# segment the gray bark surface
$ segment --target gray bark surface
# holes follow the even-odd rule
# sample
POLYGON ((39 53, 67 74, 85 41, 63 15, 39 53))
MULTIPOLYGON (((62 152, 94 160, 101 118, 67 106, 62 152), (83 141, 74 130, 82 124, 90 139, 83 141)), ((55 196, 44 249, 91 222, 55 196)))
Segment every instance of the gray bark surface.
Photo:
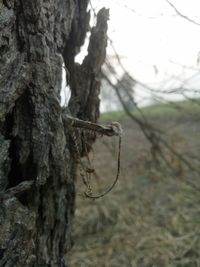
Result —
MULTIPOLYGON (((10 267, 33 266, 43 267, 52 266, 67 266, 64 257, 71 247, 71 226, 74 213, 75 183, 77 164, 73 156, 73 147, 71 143, 68 128, 64 119, 70 108, 72 115, 92 121, 97 121, 99 114, 100 69, 105 57, 108 11, 103 9, 99 12, 97 26, 93 27, 87 56, 81 66, 74 63, 74 58, 84 41, 89 23, 89 14, 87 10, 88 1, 58 0, 0 0, 0 266, 10 267), (70 83, 72 95, 68 109, 63 109, 60 105, 60 95, 63 57, 70 74, 70 83)), ((88 137, 91 145, 95 138, 88 137)))

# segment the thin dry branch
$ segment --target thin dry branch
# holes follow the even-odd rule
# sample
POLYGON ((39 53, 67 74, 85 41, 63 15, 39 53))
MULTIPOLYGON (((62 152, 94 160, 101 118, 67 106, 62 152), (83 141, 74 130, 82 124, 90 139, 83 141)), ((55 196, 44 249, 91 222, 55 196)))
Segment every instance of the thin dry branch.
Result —
POLYGON ((191 23, 196 24, 194 25, 200 26, 200 22, 199 24, 198 22, 183 14, 175 7, 173 3, 172 3, 168 0, 165 1, 174 9, 174 10, 177 14, 178 15, 182 18, 190 22, 191 23))
MULTIPOLYGON (((118 97, 126 113, 131 119, 137 123, 145 136, 150 143, 152 147, 151 151, 160 155, 164 160, 167 164, 165 157, 165 155, 163 158, 163 152, 161 146, 162 145, 170 152, 176 156, 176 158, 180 160, 180 162, 184 163, 190 170, 199 174, 199 170, 192 165, 187 159, 178 152, 163 139, 161 135, 162 132, 157 129, 152 127, 148 122, 139 118, 132 113, 128 108, 124 102, 119 91, 119 88, 111 82, 109 78, 108 78, 104 73, 103 76, 113 89, 115 90, 118 97)), ((195 186, 191 182, 190 185, 195 186)))

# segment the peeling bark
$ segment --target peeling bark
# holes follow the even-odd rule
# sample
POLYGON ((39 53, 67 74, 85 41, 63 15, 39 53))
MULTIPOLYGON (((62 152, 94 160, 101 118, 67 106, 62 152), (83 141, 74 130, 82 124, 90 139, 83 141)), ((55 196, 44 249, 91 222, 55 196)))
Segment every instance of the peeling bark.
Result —
POLYGON ((104 8, 100 13, 97 24, 93 30, 87 56, 82 65, 78 67, 74 62, 74 58, 83 43, 88 29, 89 17, 87 10, 88 1, 82 0, 0 0, 0 7, 0 162, 0 266, 12 267, 31 266, 45 267, 50 266, 67 266, 64 256, 72 245, 71 234, 71 225, 74 212, 75 182, 77 164, 72 156, 67 125, 63 120, 63 115, 69 113, 67 109, 63 110, 60 105, 60 96, 63 55, 66 66, 70 73, 70 83, 72 91, 72 96, 69 109, 76 116, 93 121, 98 119, 98 96, 100 88, 100 69, 105 57, 106 39, 108 13, 104 8))

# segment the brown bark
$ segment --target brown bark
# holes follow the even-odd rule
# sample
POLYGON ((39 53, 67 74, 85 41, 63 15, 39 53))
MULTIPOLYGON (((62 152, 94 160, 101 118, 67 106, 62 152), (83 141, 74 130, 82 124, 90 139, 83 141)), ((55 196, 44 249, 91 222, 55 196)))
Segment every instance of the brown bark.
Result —
POLYGON ((99 14, 97 25, 93 30, 87 56, 81 66, 77 67, 74 61, 75 54, 83 43, 88 28, 89 16, 87 12, 87 1, 59 0, 12 0, 2 0, 0 6, 0 143, 0 266, 12 267, 31 266, 67 266, 64 256, 71 246, 71 225, 74 212, 75 182, 77 164, 72 156, 73 152, 67 128, 67 123, 62 120, 70 109, 73 115, 94 121, 98 118, 98 99, 100 84, 100 69, 105 56, 107 20, 109 14, 104 8, 99 14), (65 47, 64 58, 66 66, 69 70, 72 93, 69 109, 63 110, 60 105, 60 95, 62 68, 62 54, 65 47))

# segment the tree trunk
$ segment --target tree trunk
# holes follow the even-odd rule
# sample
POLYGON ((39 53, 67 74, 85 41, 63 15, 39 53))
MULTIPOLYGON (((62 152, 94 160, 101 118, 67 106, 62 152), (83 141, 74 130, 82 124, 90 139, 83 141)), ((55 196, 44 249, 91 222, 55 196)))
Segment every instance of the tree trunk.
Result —
MULTIPOLYGON (((64 117, 71 111, 74 116, 93 121, 98 120, 99 112, 100 68, 105 58, 106 38, 108 11, 103 9, 99 12, 96 27, 92 28, 88 54, 81 65, 75 64, 74 59, 84 41, 89 25, 89 14, 87 10, 87 0, 0 0, 0 158, 0 266, 12 267, 31 266, 43 267, 48 266, 67 266, 64 256, 71 246, 71 226, 74 210, 75 187, 74 183, 76 175, 77 165, 73 150, 73 145, 70 141, 70 131, 64 117), (70 85, 72 93, 69 108, 61 108, 60 103, 60 92, 61 86, 63 57, 70 76, 70 85)), ((87 135, 87 142, 91 145, 95 137, 87 135)))

